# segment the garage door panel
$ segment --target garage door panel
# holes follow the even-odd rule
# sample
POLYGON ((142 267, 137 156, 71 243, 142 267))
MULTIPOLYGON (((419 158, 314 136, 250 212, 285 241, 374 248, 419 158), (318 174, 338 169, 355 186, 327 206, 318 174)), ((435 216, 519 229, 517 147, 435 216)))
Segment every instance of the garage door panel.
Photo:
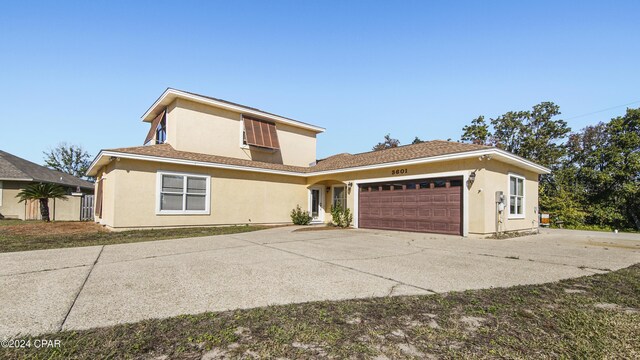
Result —
POLYGON ((382 189, 381 191, 364 191, 360 192, 359 209, 359 227, 368 228, 430 232, 461 235, 462 207, 462 178, 452 179, 434 179, 412 180, 403 186, 399 184, 403 182, 385 183, 367 185, 382 189), (422 188, 414 184, 425 184, 422 188))

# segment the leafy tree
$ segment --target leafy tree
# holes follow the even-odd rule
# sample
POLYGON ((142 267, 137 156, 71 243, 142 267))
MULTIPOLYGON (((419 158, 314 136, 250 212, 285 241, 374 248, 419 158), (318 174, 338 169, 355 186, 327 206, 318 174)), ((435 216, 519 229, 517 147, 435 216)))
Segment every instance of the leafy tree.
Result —
POLYGON ((390 134, 386 134, 384 137, 384 141, 377 144, 372 148, 373 151, 377 151, 392 148, 398 147, 400 144, 400 140, 396 139, 390 137, 390 134))
POLYGON ((19 198, 19 202, 23 202, 29 200, 39 200, 41 216, 43 221, 50 222, 48 199, 66 199, 66 190, 61 186, 56 184, 46 183, 36 183, 28 185, 15 196, 19 198))
POLYGON ((494 119, 491 119, 491 124, 493 128, 493 134, 491 138, 491 142, 494 146, 521 156, 522 141, 527 135, 526 123, 530 113, 526 111, 519 111, 517 112, 511 111, 494 119))
POLYGON ((60 143, 55 149, 51 149, 47 152, 42 152, 45 156, 45 165, 56 170, 82 178, 86 177, 86 173, 90 165, 90 155, 81 146, 73 145, 68 145, 65 143, 60 143))
POLYGON ((418 137, 419 136, 415 136, 415 137, 411 144, 417 144, 425 142, 418 137))
POLYGON ((491 132, 489 130, 489 126, 485 123, 484 116, 480 116, 473 120, 472 120, 471 124, 464 126, 461 141, 476 144, 489 145, 489 141, 491 136, 491 132))
POLYGON ((557 165, 566 152, 563 142, 567 137, 571 130, 567 125, 566 121, 559 119, 554 120, 553 117, 561 114, 558 106, 551 102, 544 102, 535 105, 528 115, 522 133, 521 146, 519 150, 519 155, 541 164, 547 167, 552 168, 557 165))

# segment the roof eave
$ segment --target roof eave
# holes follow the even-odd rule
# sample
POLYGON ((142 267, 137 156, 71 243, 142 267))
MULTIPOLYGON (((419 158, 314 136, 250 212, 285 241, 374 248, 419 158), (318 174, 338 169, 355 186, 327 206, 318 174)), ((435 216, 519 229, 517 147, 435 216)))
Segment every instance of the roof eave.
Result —
POLYGON ((175 89, 167 88, 161 95, 142 116, 143 122, 150 122, 157 116, 159 109, 169 105, 177 98, 181 98, 221 108, 267 119, 280 123, 312 131, 316 133, 323 133, 326 129, 321 127, 305 123, 295 120, 238 105, 231 104, 200 96, 175 89))
POLYGON ((164 157, 149 155, 142 155, 116 151, 102 150, 91 164, 87 173, 90 176, 96 176, 99 169, 110 162, 112 158, 118 158, 116 157, 152 161, 177 163, 187 165, 214 167, 237 170, 287 175, 301 177, 307 177, 348 172, 369 170, 396 166, 465 159, 486 155, 493 155, 505 162, 510 163, 538 174, 548 174, 552 170, 502 150, 493 148, 442 155, 385 163, 326 170, 301 172, 270 169, 237 165, 233 165, 210 162, 164 157))

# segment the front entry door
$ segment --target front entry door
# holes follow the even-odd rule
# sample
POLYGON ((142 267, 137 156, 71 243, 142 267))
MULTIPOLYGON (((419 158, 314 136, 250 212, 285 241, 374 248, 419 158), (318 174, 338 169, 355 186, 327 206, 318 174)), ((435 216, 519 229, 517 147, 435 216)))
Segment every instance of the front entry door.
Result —
POLYGON ((310 188, 309 193, 309 212, 312 217, 312 222, 316 223, 320 223, 324 222, 324 187, 319 186, 310 188))

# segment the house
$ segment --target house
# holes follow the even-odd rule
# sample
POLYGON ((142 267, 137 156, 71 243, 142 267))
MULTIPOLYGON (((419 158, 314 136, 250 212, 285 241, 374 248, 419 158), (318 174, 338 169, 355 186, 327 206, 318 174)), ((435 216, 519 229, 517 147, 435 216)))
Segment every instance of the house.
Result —
POLYGON ((316 224, 331 221, 330 208, 337 203, 347 206, 354 214, 354 227, 362 228, 402 230, 462 235, 474 234, 485 235, 500 231, 522 231, 538 228, 538 176, 550 172, 546 168, 495 147, 436 140, 379 151, 356 154, 343 153, 316 161, 316 136, 326 130, 320 127, 239 104, 175 89, 167 89, 141 118, 151 126, 142 146, 102 150, 92 163, 88 174, 97 178, 95 218, 97 222, 114 229, 128 228, 250 224, 290 224, 290 212, 297 205, 309 210, 316 224))
POLYGON ((93 194, 94 184, 65 173, 53 170, 0 150, 0 219, 40 220, 41 218, 38 201, 28 201, 20 203, 16 195, 29 184, 37 182, 59 184, 66 188, 68 195, 65 199, 49 199, 50 214, 51 220, 66 221, 80 220, 82 200, 85 195, 93 194))

